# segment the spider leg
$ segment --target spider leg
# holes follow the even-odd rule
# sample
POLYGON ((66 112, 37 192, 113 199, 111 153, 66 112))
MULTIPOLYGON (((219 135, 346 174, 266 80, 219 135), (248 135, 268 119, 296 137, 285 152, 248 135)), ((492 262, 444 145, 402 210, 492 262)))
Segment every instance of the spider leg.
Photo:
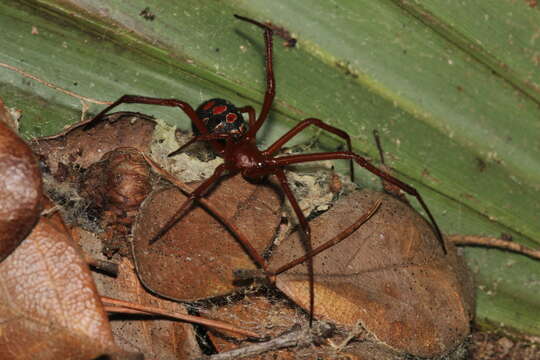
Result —
MULTIPOLYGON (((393 196, 405 202, 405 203, 409 203, 403 192, 401 192, 399 187, 394 185, 383 179, 381 179, 382 184, 384 191, 393 196)), ((373 134, 379 154, 382 167, 381 165, 382 170, 390 174, 392 172, 390 167, 385 164, 384 154, 381 143, 378 131, 373 129, 373 134)))
MULTIPOLYGON (((224 213, 214 206, 210 201, 199 197, 198 202, 226 227, 229 232, 239 241, 246 251, 252 258, 258 266, 262 268, 267 273, 269 273, 268 267, 266 262, 258 252, 250 243, 247 236, 243 234, 241 230, 232 222, 226 217, 224 213)), ((188 186, 181 182, 175 177, 146 155, 142 154, 145 159, 156 173, 173 184, 185 194, 189 195, 194 191, 188 187, 188 186)))
POLYGON ((345 239, 353 233, 376 213, 383 202, 379 199, 370 209, 361 216, 350 226, 339 233, 339 234, 307 253, 303 256, 292 261, 271 272, 271 276, 276 276, 302 263, 308 259, 314 257, 325 250, 337 244, 345 239))
POLYGON ((239 19, 250 23, 264 29, 265 49, 266 84, 266 91, 262 107, 257 120, 249 130, 246 135, 246 139, 254 138, 256 134, 267 118, 269 112, 275 96, 275 80, 273 70, 273 61, 272 38, 273 32, 271 28, 264 24, 249 18, 241 16, 235 14, 234 16, 239 19))
MULTIPOLYGON (((227 133, 210 133, 212 134, 208 134, 196 136, 193 137, 187 142, 181 146, 176 150, 167 155, 169 156, 167 157, 171 157, 180 153, 187 147, 192 144, 198 141, 212 141, 222 139, 228 140, 231 136, 231 134, 227 133)), ((224 152, 223 151, 219 153, 220 155, 224 152)))
MULTIPOLYGON (((306 237, 306 249, 308 254, 312 252, 311 239, 311 230, 309 224, 304 215, 292 191, 289 186, 285 173, 281 168, 278 168, 275 173, 289 201, 290 202, 299 221, 302 229, 306 237)), ((310 322, 310 326, 312 325, 314 308, 314 285, 313 262, 312 257, 306 257, 309 279, 309 290, 310 302, 309 306, 310 322)))
POLYGON ((148 243, 152 244, 164 235, 183 217, 186 212, 197 198, 201 198, 207 191, 219 178, 222 174, 226 168, 224 164, 220 164, 214 171, 213 175, 206 180, 193 191, 188 195, 188 197, 176 212, 164 226, 159 230, 157 234, 152 237, 148 243))
MULTIPOLYGON (((313 125, 333 134, 339 136, 347 142, 348 151, 352 153, 352 147, 350 137, 345 131, 339 129, 325 123, 322 120, 314 118, 307 118, 299 123, 286 133, 279 139, 267 149, 262 153, 265 155, 273 155, 287 142, 306 128, 311 125, 313 125)), ((354 172, 353 161, 351 158, 350 163, 350 171, 351 181, 354 181, 354 172)))
POLYGON ((415 188, 403 182, 386 172, 374 166, 364 158, 352 152, 342 151, 338 152, 332 152, 297 155, 285 156, 273 159, 273 164, 276 166, 284 166, 299 163, 325 160, 344 159, 353 159, 357 164, 386 181, 398 187, 409 194, 416 197, 418 201, 428 216, 432 224, 433 229, 442 247, 445 254, 447 253, 445 243, 441 232, 432 214, 421 196, 415 188))
MULTIPOLYGON (((202 134, 206 134, 209 132, 201 119, 199 119, 192 107, 187 103, 183 101, 175 99, 167 99, 150 97, 133 95, 124 95, 104 109, 93 118, 77 124, 74 127, 84 126, 84 129, 87 130, 91 128, 101 121, 104 115, 114 108, 122 104, 142 104, 155 105, 180 108, 190 119, 200 132, 202 134)), ((223 147, 218 141, 212 142, 212 146, 216 152, 221 151, 223 147)))
POLYGON ((124 95, 97 114, 94 118, 87 120, 84 124, 86 130, 94 126, 101 120, 104 115, 114 108, 122 104, 144 104, 177 107, 184 111, 189 118, 194 122, 199 130, 203 133, 207 133, 206 127, 205 127, 203 122, 199 119, 191 106, 181 100, 157 98, 133 95, 124 95))
POLYGON ((248 115, 248 122, 249 128, 253 127, 255 123, 256 119, 256 116, 254 108, 250 106, 245 106, 237 109, 241 113, 247 113, 248 115))

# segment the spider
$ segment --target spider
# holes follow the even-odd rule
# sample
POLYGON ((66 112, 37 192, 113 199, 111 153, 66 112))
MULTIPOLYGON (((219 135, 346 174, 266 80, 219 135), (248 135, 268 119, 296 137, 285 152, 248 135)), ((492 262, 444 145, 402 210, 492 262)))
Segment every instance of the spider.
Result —
MULTIPOLYGON (((268 117, 275 95, 275 82, 273 68, 272 41, 273 31, 270 26, 244 16, 234 15, 237 19, 253 24, 264 30, 265 50, 266 90, 262 108, 257 118, 255 111, 251 106, 237 107, 226 100, 217 98, 205 101, 195 110, 187 103, 181 100, 129 95, 124 95, 103 110, 92 119, 80 124, 87 128, 94 126, 110 110, 121 104, 131 103, 178 107, 191 119, 194 137, 168 156, 174 156, 193 143, 200 141, 207 142, 217 154, 225 161, 215 169, 213 174, 194 190, 167 223, 150 241, 152 243, 165 234, 187 212, 194 201, 205 196, 209 189, 223 176, 240 174, 249 181, 260 181, 270 175, 276 176, 299 221, 300 226, 305 235, 307 252, 312 254, 310 226, 291 190, 284 169, 287 165, 324 160, 346 159, 350 161, 350 177, 354 181, 353 161, 382 179, 416 198, 426 213, 445 253, 446 249, 440 229, 423 199, 416 189, 371 164, 363 157, 353 152, 350 137, 346 132, 330 125, 317 118, 308 118, 300 122, 266 149, 261 151, 257 146, 256 139, 257 133, 268 117), (324 152, 298 155, 276 156, 277 152, 290 140, 309 126, 315 126, 339 137, 347 142, 348 151, 324 152), (248 121, 244 120, 243 114, 247 115, 248 121)), ((310 312, 313 312, 313 270, 308 256, 308 270, 310 274, 310 312)), ((264 261, 249 244, 243 244, 252 257, 266 270, 264 261)))

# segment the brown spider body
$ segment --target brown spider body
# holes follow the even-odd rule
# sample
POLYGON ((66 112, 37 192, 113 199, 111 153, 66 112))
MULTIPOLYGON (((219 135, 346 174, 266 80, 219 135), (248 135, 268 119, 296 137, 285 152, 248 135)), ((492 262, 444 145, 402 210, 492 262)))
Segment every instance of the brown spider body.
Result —
POLYGON ((241 173, 246 180, 253 180, 257 181, 266 176, 275 173, 276 167, 271 165, 273 165, 272 157, 266 155, 259 150, 254 140, 241 139, 239 143, 232 144, 232 146, 228 146, 226 145, 224 153, 224 164, 227 170, 231 173, 241 173))

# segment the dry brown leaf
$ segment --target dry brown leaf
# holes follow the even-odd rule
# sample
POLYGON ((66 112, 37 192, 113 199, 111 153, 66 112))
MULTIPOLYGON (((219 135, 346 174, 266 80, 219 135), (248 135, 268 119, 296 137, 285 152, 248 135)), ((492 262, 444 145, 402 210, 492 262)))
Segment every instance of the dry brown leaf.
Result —
MULTIPOLYGON (((186 198, 177 188, 164 188, 153 192, 144 202, 133 230, 134 255, 141 280, 151 290, 168 297, 185 301, 198 300, 226 294, 238 289, 233 285, 233 269, 255 269, 254 263, 236 240, 219 221, 197 205, 167 233, 153 244, 149 246, 149 241, 164 225, 170 219, 186 198)), ((281 195, 274 187, 262 184, 251 184, 238 175, 220 182, 206 198, 222 210, 223 214, 229 214, 229 218, 248 238, 260 254, 272 240, 280 220, 281 195)))
MULTIPOLYGON (((164 360, 171 359, 191 359, 201 355, 192 326, 183 322, 151 316, 137 316, 113 315, 111 319, 112 330, 117 343, 124 351, 144 353, 147 358, 164 360)), ((98 289, 101 295, 124 300, 141 305, 150 305, 171 312, 186 313, 184 305, 159 298, 148 293, 141 285, 130 261, 126 258, 122 258, 119 265, 119 274, 117 278, 113 278, 97 273, 93 274, 98 289)), ((84 250, 99 258, 101 249, 100 240, 92 234, 81 229, 76 229, 84 250)))
POLYGON ((127 256, 129 252, 128 238, 131 233, 131 226, 138 212, 139 206, 151 191, 150 174, 150 169, 142 154, 136 148, 119 148, 105 154, 100 161, 91 165, 83 175, 80 182, 79 191, 80 195, 89 201, 91 209, 94 213, 101 215, 101 226, 106 230, 101 236, 103 243, 103 251, 109 258, 119 251, 120 255, 127 256))
MULTIPOLYGON (((315 316, 340 324, 352 326, 359 322, 379 340, 397 350, 419 356, 436 356, 450 351, 463 341, 468 334, 473 308, 473 294, 471 282, 464 265, 457 256, 454 247, 448 244, 449 252, 446 256, 428 224, 412 208, 391 196, 371 191, 361 191, 344 198, 329 211, 311 222, 314 248, 346 227, 373 205, 377 199, 382 198, 383 202, 378 212, 352 235, 344 241, 314 258, 315 282, 315 316)), ((305 264, 278 276, 276 286, 304 308, 309 308, 309 295, 305 264)), ((271 260, 271 268, 276 268, 303 254, 304 250, 296 233, 277 248, 271 260)))
POLYGON ((60 138, 43 140, 37 139, 32 145, 32 149, 45 160, 52 173, 56 174, 59 169, 59 164, 77 165, 83 168, 87 168, 92 164, 98 162, 104 154, 121 147, 132 147, 144 152, 148 152, 155 124, 151 117, 140 114, 125 112, 119 112, 107 116, 94 127, 88 130, 77 128, 60 138))
POLYGON ((26 143, 2 121, 0 121, 0 261, 10 254, 17 246, 30 232, 37 221, 41 210, 40 202, 42 197, 42 182, 37 162, 32 152, 26 143))
POLYGON ((99 355, 116 351, 110 327, 88 268, 58 214, 50 217, 42 216, 31 233, 10 256, 0 264, 0 350, 0 359, 92 359, 99 355))
MULTIPOLYGON (((137 212, 139 205, 150 190, 148 167, 138 152, 149 151, 153 139, 155 124, 153 118, 141 114, 126 112, 120 112, 106 116, 104 121, 85 131, 83 127, 75 128, 63 136, 35 140, 32 145, 33 150, 39 155, 44 169, 45 188, 48 195, 57 202, 67 222, 71 225, 82 225, 95 231, 104 229, 104 247, 110 256, 119 250, 128 250, 126 238, 130 232, 132 222, 137 212)), ((125 255, 130 251, 121 251, 125 255)))

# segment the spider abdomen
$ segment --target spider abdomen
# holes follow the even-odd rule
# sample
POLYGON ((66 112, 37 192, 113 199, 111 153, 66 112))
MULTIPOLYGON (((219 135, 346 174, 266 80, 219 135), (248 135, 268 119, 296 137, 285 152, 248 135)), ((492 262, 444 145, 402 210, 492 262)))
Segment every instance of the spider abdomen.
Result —
MULTIPOLYGON (((204 102, 197 108, 196 112, 197 116, 201 119, 210 133, 227 133, 231 134, 235 137, 239 137, 245 133, 247 129, 247 126, 242 115, 236 106, 226 100, 218 98, 214 98, 204 102)), ((199 130, 193 125, 193 132, 198 135, 200 134, 199 130)))

